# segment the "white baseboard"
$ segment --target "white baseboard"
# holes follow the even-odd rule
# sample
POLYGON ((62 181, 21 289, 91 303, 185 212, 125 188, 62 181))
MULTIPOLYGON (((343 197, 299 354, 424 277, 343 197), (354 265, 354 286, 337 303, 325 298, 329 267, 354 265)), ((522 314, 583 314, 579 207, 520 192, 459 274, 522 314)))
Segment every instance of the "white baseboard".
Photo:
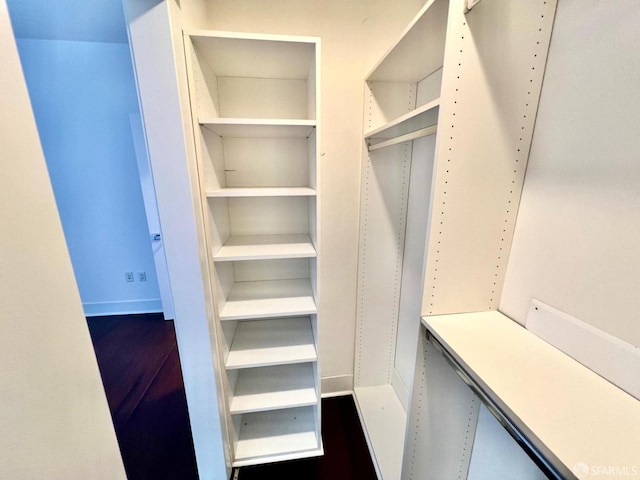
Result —
POLYGON ((161 300, 157 299, 135 300, 129 301, 103 302, 91 302, 83 303, 84 314, 88 317, 95 316, 120 315, 163 312, 161 300))
POLYGON ((402 380, 399 374, 395 368, 393 368, 391 378, 391 385, 393 388, 404 409, 405 412, 408 412, 409 396, 408 388, 407 387, 402 380))
POLYGON ((321 377, 321 396, 324 398, 334 396, 347 395, 351 395, 353 391, 353 374, 346 375, 343 375, 327 377, 321 377))

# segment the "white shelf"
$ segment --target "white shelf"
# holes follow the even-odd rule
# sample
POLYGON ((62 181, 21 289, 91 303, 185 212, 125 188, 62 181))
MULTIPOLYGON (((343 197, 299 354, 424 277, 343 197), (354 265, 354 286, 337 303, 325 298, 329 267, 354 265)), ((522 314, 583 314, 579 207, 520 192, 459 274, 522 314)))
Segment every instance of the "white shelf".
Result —
POLYGON ((214 255, 214 261, 218 262, 225 261, 256 260, 271 259, 298 258, 309 258, 316 257, 316 250, 309 236, 305 234, 300 234, 296 235, 272 235, 250 236, 232 236, 214 255))
POLYGON ((316 196, 316 190, 308 187, 244 187, 242 188, 225 188, 213 190, 209 190, 205 193, 207 197, 216 198, 245 197, 270 197, 293 196, 316 196))
POLYGON ((422 9, 388 52, 376 65, 368 76, 366 80, 392 82, 418 82, 432 73, 443 65, 445 39, 449 2, 445 0, 434 0, 429 2, 422 9))
POLYGON ((364 137, 366 140, 375 139, 383 140, 398 137, 421 129, 429 126, 437 124, 440 99, 438 98, 406 114, 401 116, 386 124, 365 133, 364 137))
POLYGON ((593 466, 638 466, 638 446, 640 442, 640 402, 499 312, 486 312, 425 317, 422 322, 477 385, 481 385, 488 397, 500 407, 507 416, 521 431, 526 432, 528 441, 537 447, 541 446, 543 455, 556 467, 568 473, 578 462, 593 466))
POLYGON ((320 442, 316 426, 316 413, 314 407, 297 408, 246 414, 242 415, 235 452, 235 460, 232 465, 236 467, 266 462, 265 457, 271 457, 268 461, 274 461, 320 455, 322 454, 322 446, 320 442))
POLYGON ((293 37, 282 35, 258 34, 252 34, 218 31, 195 30, 187 33, 190 37, 194 45, 214 71, 216 75, 226 77, 273 78, 307 79, 310 69, 314 61, 315 49, 315 44, 319 42, 318 37, 293 37))
POLYGON ((223 137, 248 138, 264 137, 267 138, 303 138, 308 137, 316 126, 316 120, 294 119, 262 119, 240 118, 203 118, 199 119, 200 125, 223 137))
POLYGON ((219 313, 220 320, 235 320, 257 318, 265 318, 279 316, 290 316, 316 314, 317 310, 310 283, 308 279, 297 279, 293 280, 281 280, 246 282, 235 283, 224 306, 219 313))
POLYGON ((248 368, 275 365, 280 365, 296 363, 313 362, 317 360, 317 354, 310 319, 305 317, 239 322, 225 365, 226 369, 248 368))
POLYGON ((368 441, 369 447, 377 465, 379 477, 384 480, 399 479, 401 475, 404 440, 407 416, 391 385, 381 385, 366 387, 358 387, 354 388, 356 403, 368 441))
POLYGON ((278 366, 255 368, 240 370, 233 395, 230 404, 230 414, 237 414, 295 407, 316 405, 318 401, 313 365, 309 363, 302 363, 278 366))

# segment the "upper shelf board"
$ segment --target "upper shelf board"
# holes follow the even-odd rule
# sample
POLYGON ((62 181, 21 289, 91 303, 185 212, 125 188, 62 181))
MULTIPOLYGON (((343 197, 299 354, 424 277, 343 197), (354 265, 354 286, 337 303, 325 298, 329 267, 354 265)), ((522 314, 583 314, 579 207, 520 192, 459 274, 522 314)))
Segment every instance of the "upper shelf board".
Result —
POLYGON ((366 79, 370 81, 403 82, 418 82, 425 78, 443 65, 445 39, 449 4, 449 0, 431 0, 424 6, 402 34, 400 38, 374 67, 366 79))
POLYGON ((307 79, 313 71, 312 67, 315 61, 316 47, 320 39, 316 37, 292 37, 281 35, 266 35, 202 30, 198 31, 187 32, 195 48, 217 76, 233 77, 307 79))
POLYGON ((308 187, 235 187, 231 188, 223 188, 212 190, 207 190, 206 196, 212 198, 223 197, 221 198, 244 197, 270 197, 293 196, 316 196, 316 190, 308 187))
POLYGON ((199 122, 203 127, 208 129, 214 133, 223 137, 242 138, 305 138, 310 136, 316 125, 316 120, 288 119, 262 119, 228 118, 200 118, 199 122))
POLYGON ((466 314, 443 315, 423 318, 423 324, 462 368, 465 372, 521 431, 527 433, 527 441, 532 443, 556 469, 568 473, 577 464, 624 466, 637 465, 640 440, 640 401, 631 396, 499 312, 492 311, 466 314))
POLYGON ((364 136, 366 140, 381 140, 399 137, 399 136, 416 131, 425 127, 437 124, 440 101, 440 99, 437 99, 401 116, 386 124, 372 130, 366 132, 364 136))

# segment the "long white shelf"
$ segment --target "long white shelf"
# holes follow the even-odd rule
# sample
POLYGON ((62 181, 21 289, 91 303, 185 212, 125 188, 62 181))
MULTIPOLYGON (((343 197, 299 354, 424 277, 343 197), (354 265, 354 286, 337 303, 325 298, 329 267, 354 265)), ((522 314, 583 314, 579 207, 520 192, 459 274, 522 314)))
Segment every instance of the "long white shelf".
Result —
POLYGON ((264 119, 211 117, 213 118, 199 118, 200 125, 223 137, 251 138, 260 137, 276 138, 301 137, 308 137, 316 126, 316 120, 296 119, 264 119))
POLYGON ((407 416, 392 386, 384 385, 354 388, 356 404, 365 432, 372 455, 375 460, 378 476, 383 480, 391 480, 400 479, 401 473, 405 431, 407 416))
POLYGON ((219 313, 220 321, 264 318, 279 316, 294 316, 316 314, 317 310, 310 283, 308 279, 296 279, 292 280, 281 280, 246 282, 239 282, 234 284, 224 306, 219 313))
POLYGON ((316 190, 308 187, 245 187, 241 188, 235 187, 233 188, 224 188, 206 191, 206 196, 212 198, 250 197, 270 197, 293 196, 316 196, 316 190))
POLYGON ((266 457, 270 457, 268 461, 277 461, 321 455, 323 450, 316 426, 316 413, 313 407, 297 408, 245 414, 241 416, 237 442, 235 449, 235 460, 232 466, 237 467, 260 463, 264 463, 266 457))
POLYGON ((573 478, 572 469, 577 465, 600 467, 637 468, 640 457, 640 401, 631 396, 499 312, 492 311, 475 313, 423 317, 423 324, 471 380, 517 429, 539 457, 564 478, 573 478))
POLYGON ((421 129, 429 126, 437 124, 439 111, 440 99, 438 98, 401 116, 386 124, 366 132, 364 136, 365 140, 371 140, 378 139, 383 140, 398 137, 421 129))
POLYGON ((314 371, 312 363, 301 363, 269 367, 253 368, 240 370, 230 405, 230 414, 236 414, 247 413, 294 407, 316 405, 318 401, 314 371))
POLYGON ((305 234, 299 234, 297 235, 273 235, 251 236, 232 236, 213 256, 215 262, 229 261, 273 259, 294 258, 309 258, 316 257, 316 250, 309 236, 305 234))
POLYGON ((310 319, 305 317, 294 317, 290 318, 239 322, 225 364, 226 369, 247 368, 298 363, 313 362, 317 360, 317 354, 310 319))

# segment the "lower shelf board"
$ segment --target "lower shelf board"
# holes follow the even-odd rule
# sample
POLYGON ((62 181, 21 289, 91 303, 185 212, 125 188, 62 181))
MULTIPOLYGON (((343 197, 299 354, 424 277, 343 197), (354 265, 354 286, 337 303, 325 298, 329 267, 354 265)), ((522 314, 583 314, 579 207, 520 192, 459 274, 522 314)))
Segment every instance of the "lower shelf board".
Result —
POLYGON ((235 451, 234 467, 291 459, 322 455, 322 446, 317 425, 317 410, 313 407, 296 408, 238 415, 234 419, 238 435, 235 451))
POLYGON ((238 414, 302 406, 317 405, 318 399, 313 364, 308 363, 252 368, 239 370, 234 392, 230 404, 230 414, 238 414))
POLYGON ((367 439, 380 480, 400 480, 401 474, 407 416, 400 401, 391 385, 379 385, 381 386, 358 387, 354 388, 356 403, 367 439))
POLYGON ((265 318, 279 316, 309 315, 317 313, 315 302, 309 279, 297 279, 293 280, 279 280, 244 282, 239 282, 234 284, 224 306, 220 312, 220 321, 253 318, 265 318))
POLYGON ((275 319, 239 322, 224 366, 228 369, 235 369, 312 362, 317 360, 316 347, 310 319, 307 316, 275 319))

